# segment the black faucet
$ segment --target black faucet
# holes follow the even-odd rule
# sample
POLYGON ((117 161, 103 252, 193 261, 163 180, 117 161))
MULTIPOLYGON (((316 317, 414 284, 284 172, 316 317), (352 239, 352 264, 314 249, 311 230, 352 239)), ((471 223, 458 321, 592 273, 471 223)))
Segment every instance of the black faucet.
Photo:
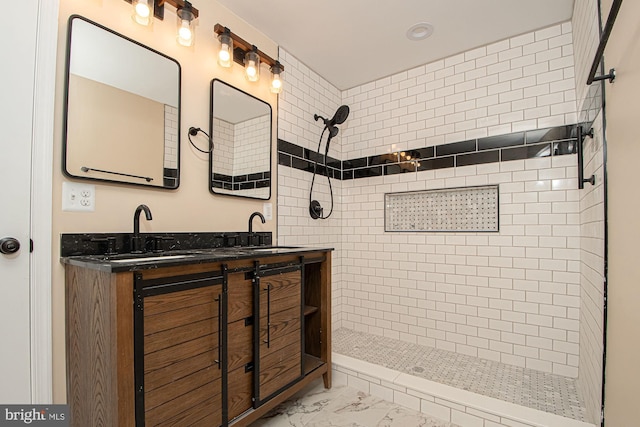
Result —
MULTIPOLYGON (((248 235, 249 245, 250 245, 254 246, 253 237, 253 219, 257 216, 260 218, 263 225, 266 221, 265 217, 259 212, 255 212, 250 215, 248 223, 248 229, 249 237, 248 235)), ((261 244, 259 240, 258 245, 261 244)))
POLYGON ((140 234, 139 223, 140 214, 143 210, 145 212, 145 216, 148 221, 152 220, 152 215, 150 210, 148 206, 142 204, 137 207, 134 214, 133 225, 133 232, 131 253, 142 253, 144 248, 140 234))

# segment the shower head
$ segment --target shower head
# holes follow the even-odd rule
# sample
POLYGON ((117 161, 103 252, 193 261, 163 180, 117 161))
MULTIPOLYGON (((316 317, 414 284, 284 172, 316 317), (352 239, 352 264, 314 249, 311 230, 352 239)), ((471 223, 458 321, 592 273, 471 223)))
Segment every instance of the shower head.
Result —
POLYGON ((350 110, 348 106, 346 105, 341 105, 337 110, 333 117, 329 122, 329 126, 331 126, 337 124, 341 124, 345 122, 349 114, 350 110))
POLYGON ((342 124, 347 118, 349 114, 349 108, 347 105, 343 105, 338 108, 333 117, 329 120, 317 114, 313 115, 315 120, 322 119, 326 127, 330 129, 334 128, 336 124, 342 124))

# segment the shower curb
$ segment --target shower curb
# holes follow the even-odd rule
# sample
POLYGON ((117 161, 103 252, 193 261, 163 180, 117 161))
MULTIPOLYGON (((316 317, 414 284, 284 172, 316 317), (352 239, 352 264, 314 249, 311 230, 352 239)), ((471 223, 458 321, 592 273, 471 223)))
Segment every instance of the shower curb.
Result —
POLYGON ((595 424, 585 422, 518 405, 435 382, 333 352, 332 356, 334 385, 343 384, 395 403, 436 417, 463 427, 596 427, 595 424))

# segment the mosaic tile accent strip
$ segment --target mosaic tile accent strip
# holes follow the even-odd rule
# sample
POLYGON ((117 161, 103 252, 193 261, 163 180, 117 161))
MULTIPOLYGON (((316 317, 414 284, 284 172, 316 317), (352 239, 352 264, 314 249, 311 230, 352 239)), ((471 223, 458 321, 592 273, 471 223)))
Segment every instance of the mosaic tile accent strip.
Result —
POLYGON ((495 232, 499 231, 499 193, 497 185, 431 190, 413 192, 391 193, 385 194, 385 231, 393 232, 406 231, 427 231, 436 232, 440 231, 495 232))
POLYGON ((570 378, 474 357, 361 332, 341 328, 333 332, 332 343, 334 352, 426 379, 523 406, 585 422, 585 409, 576 387, 576 380, 570 378))

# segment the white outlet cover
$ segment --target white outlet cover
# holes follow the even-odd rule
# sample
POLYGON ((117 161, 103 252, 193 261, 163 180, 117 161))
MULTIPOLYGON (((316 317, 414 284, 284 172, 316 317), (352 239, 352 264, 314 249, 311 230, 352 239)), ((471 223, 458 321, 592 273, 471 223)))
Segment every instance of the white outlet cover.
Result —
POLYGON ((69 212, 91 212, 95 211, 95 186, 90 184, 83 184, 71 182, 63 182, 62 187, 62 210, 69 212))
POLYGON ((263 206, 263 214, 266 220, 272 220, 272 204, 270 203, 264 203, 263 206))

